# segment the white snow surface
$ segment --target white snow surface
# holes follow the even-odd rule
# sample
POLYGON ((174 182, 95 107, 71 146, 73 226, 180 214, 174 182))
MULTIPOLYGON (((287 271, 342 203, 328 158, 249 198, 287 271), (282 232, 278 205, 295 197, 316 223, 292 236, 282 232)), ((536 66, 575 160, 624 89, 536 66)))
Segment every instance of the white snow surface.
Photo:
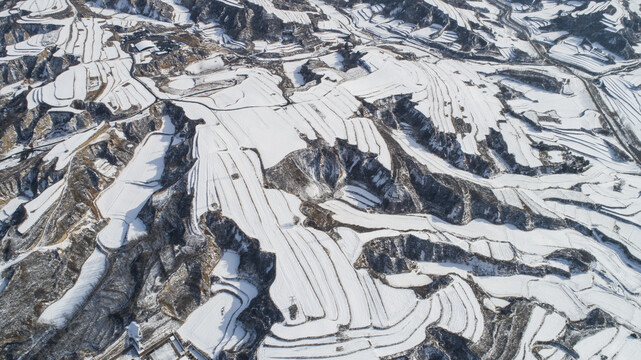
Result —
POLYGON ((136 150, 133 158, 121 172, 112 184, 104 191, 100 195, 95 202, 103 217, 109 219, 108 225, 99 232, 98 237, 100 244, 108 248, 118 248, 125 243, 130 224, 135 221, 139 212, 154 192, 161 188, 159 183, 164 167, 164 156, 173 138, 175 129, 169 117, 165 116, 163 120, 163 126, 159 131, 150 133, 136 150))
MULTIPOLYGON (((342 12, 320 0, 310 0, 310 11, 286 10, 270 0, 248 0, 288 26, 311 25, 311 14, 320 14, 313 36, 325 44, 342 45, 348 35, 359 40, 353 51, 362 55, 356 67, 348 70, 336 46, 327 52, 284 41, 257 40, 246 44, 230 37, 217 22, 192 24, 190 11, 178 0, 160 0, 172 17, 129 15, 94 2, 88 9, 104 16, 84 17, 66 0, 25 0, 0 13, 0 17, 13 16, 19 24, 49 24, 52 29, 7 45, 1 64, 40 54, 55 46, 54 57, 73 56, 77 61, 51 81, 9 84, 0 91, 2 98, 25 91, 29 111, 47 104, 53 112, 83 113, 72 106, 76 100, 99 102, 122 120, 104 122, 74 133, 29 144, 30 149, 45 151, 42 161, 64 175, 17 196, 3 196, 12 184, 1 186, 0 222, 5 222, 23 205, 26 217, 16 228, 18 235, 48 229, 70 185, 69 172, 77 153, 99 140, 124 136, 118 126, 150 115, 150 105, 164 100, 183 109, 187 118, 196 123, 190 155, 194 163, 185 176, 191 201, 189 232, 202 235, 200 216, 218 210, 276 258, 276 275, 268 293, 284 320, 274 324, 257 349, 260 359, 367 359, 399 356, 426 341, 426 328, 439 327, 474 343, 481 339, 486 321, 481 305, 496 312, 520 298, 534 303, 518 343, 516 359, 563 359, 566 351, 554 345, 568 333, 570 323, 585 320, 593 309, 600 309, 617 322, 584 334, 570 349, 583 358, 631 359, 641 351, 641 341, 633 335, 641 333, 641 201, 641 168, 621 154, 627 152, 616 136, 603 131, 601 106, 614 113, 622 126, 641 139, 641 74, 637 60, 623 59, 599 44, 562 31, 548 32, 546 26, 562 13, 575 17, 607 11, 598 21, 612 34, 622 30, 630 11, 640 14, 639 1, 542 1, 537 6, 510 3, 510 20, 525 28, 533 43, 544 44, 550 58, 569 67, 563 71, 549 65, 510 65, 509 60, 521 52, 536 58, 537 50, 500 19, 505 9, 486 1, 469 1, 463 6, 440 0, 424 0, 450 20, 450 27, 433 24, 422 28, 386 14, 383 4, 357 4, 342 12), (265 183, 264 172, 316 140, 331 147, 342 141, 380 164, 369 185, 340 174, 337 187, 317 204, 337 225, 331 233, 309 226, 301 209, 303 199, 265 183), (383 207, 396 193, 379 189, 387 177, 412 178, 404 159, 431 176, 477 187, 505 209, 528 212, 527 229, 474 217, 465 197, 463 219, 457 220, 454 213, 439 218, 424 208, 415 213, 394 214, 383 207), (479 262, 437 262, 408 260, 408 271, 378 277, 357 265, 364 246, 377 239, 404 236, 455 247, 490 263, 512 262, 524 266, 554 270, 539 276, 501 272, 479 262), (168 30, 182 26, 193 36, 217 42, 207 56, 162 80, 133 75, 136 64, 151 61, 152 40, 142 40, 133 45, 143 52, 133 55, 124 51, 113 31, 115 25, 128 29, 145 24, 168 30), (429 126, 442 138, 419 139, 414 125, 363 107, 407 96, 423 130, 429 126), (495 61, 435 56, 434 43, 454 54, 463 51, 459 37, 462 30, 473 32, 498 50, 495 61), (483 177, 439 155, 445 143, 425 143, 447 137, 465 158, 481 158, 494 166, 494 173, 483 177), (585 269, 571 273, 569 263, 554 255, 582 249, 593 258, 585 269), (558 82, 560 90, 551 90, 509 74, 513 71, 527 71, 558 82), (308 60, 320 60, 320 82, 306 83, 299 70, 308 60), (584 159, 589 165, 577 172, 557 173, 545 169, 559 167, 573 157, 584 159), (422 298, 414 290, 445 276, 450 282, 422 298), (490 135, 499 133, 510 160, 486 146, 490 135), (231 61, 234 49, 248 49, 256 61, 251 64, 231 61), (599 103, 579 75, 598 85, 599 103), (553 225, 551 230, 534 222, 541 219, 553 225), (518 169, 529 169, 529 175, 518 174, 518 169)), ((169 115, 161 117, 162 127, 145 135, 126 165, 118 167, 98 158, 93 165, 110 184, 94 198, 96 216, 106 224, 97 235, 95 249, 85 261, 74 285, 41 313, 37 322, 63 329, 94 292, 109 267, 109 259, 127 244, 145 240, 150 231, 139 217, 142 207, 160 190, 167 152, 180 139, 169 115)), ((258 287, 239 272, 240 253, 225 250, 212 272, 211 297, 188 316, 175 333, 210 358, 240 349, 253 338, 237 319, 258 294, 258 287)), ((3 271, 35 251, 64 251, 65 245, 43 246, 39 241, 32 249, 0 264, 3 271)), ((2 170, 16 165, 27 145, 17 145, 3 153, 2 170)), ((305 192, 311 199, 323 193, 312 184, 305 192)), ((220 0, 226 7, 243 8, 245 4, 232 0, 220 0)), ((408 201, 421 205, 412 192, 408 201)))
POLYGON ((58 328, 63 328, 71 318, 76 311, 81 307, 95 288, 107 269, 107 256, 101 251, 96 248, 82 266, 80 274, 73 287, 66 292, 64 296, 52 304, 48 306, 38 319, 39 323, 52 325, 58 328))
POLYGON ((249 304, 257 294, 256 286, 237 276, 240 258, 238 253, 231 251, 225 251, 211 274, 221 279, 211 287, 212 297, 204 304, 191 313, 184 323, 178 330, 178 335, 184 340, 188 341, 199 350, 211 358, 215 358, 224 350, 232 351, 244 341, 247 333, 237 321, 238 316, 249 304))

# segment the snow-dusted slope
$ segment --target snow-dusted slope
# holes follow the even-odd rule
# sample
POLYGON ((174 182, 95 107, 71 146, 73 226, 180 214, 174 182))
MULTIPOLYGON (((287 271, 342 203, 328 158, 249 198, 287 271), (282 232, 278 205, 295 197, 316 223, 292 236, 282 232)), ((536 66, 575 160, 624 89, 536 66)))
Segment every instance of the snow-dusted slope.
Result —
POLYGON ((0 350, 6 358, 120 357, 305 359, 446 358, 524 359, 607 358, 631 359, 641 348, 641 157, 638 29, 640 25, 638 3, 617 1, 531 2, 422 0, 394 1, 149 0, 89 2, 34 0, 0 4, 0 20, 8 31, 0 44, 0 180, 0 319, 0 350))

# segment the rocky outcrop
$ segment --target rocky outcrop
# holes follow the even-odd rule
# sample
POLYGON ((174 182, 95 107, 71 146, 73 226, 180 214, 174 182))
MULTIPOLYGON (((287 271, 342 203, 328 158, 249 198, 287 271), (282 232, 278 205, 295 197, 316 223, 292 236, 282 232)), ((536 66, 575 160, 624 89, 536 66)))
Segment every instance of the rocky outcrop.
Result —
MULTIPOLYGON (((311 144, 308 148, 289 155, 277 166, 267 169, 265 175, 271 186, 293 193, 303 199, 319 202, 331 198, 335 191, 348 184, 363 186, 381 199, 381 203, 375 209, 379 211, 389 213, 409 213, 422 212, 429 213, 456 224, 464 224, 473 219, 483 219, 500 224, 513 224, 519 228, 530 229, 534 227, 555 228, 573 227, 571 223, 548 218, 504 204, 498 201, 490 189, 442 174, 432 174, 423 167, 407 157, 393 156, 396 169, 393 173, 383 167, 375 158, 374 154, 363 153, 354 146, 338 140, 333 149, 318 142, 311 144), (310 193, 317 194, 310 198, 310 193)), ((392 153, 401 152, 392 146, 392 153)))
POLYGON ((611 122, 613 111, 636 121, 637 64, 630 61, 639 31, 638 15, 622 2, 623 17, 612 18, 619 9, 599 3, 525 1, 511 7, 506 3, 454 0, 355 1, 257 0, 104 0, 91 4, 123 13, 116 15, 75 2, 9 2, 0 5, 0 170, 0 354, 9 359, 153 357, 173 352, 180 359, 189 350, 220 359, 296 358, 483 359, 599 357, 592 336, 617 340, 602 348, 638 346, 641 251, 632 237, 639 231, 637 201, 640 171, 611 122), (550 19, 539 21, 529 13, 555 6, 576 11, 549 11, 550 19), (593 74, 570 70, 575 54, 593 74), (132 344, 128 325, 135 322, 142 331, 132 344))
MULTIPOLYGON (((513 261, 498 260, 485 256, 467 252, 454 245, 443 243, 435 243, 428 240, 420 239, 411 235, 394 238, 380 238, 366 244, 360 257, 356 263, 365 268, 370 269, 380 274, 394 274, 408 272, 413 268, 413 262, 423 262, 457 264, 469 269, 470 273, 479 276, 497 276, 519 274, 541 277, 548 274, 552 274, 569 278, 570 274, 559 269, 548 266, 532 267, 522 263, 517 260, 513 261)), ((588 266, 579 259, 574 260, 583 266, 581 268, 585 271, 588 266)), ((572 269, 580 268, 576 266, 572 269)))

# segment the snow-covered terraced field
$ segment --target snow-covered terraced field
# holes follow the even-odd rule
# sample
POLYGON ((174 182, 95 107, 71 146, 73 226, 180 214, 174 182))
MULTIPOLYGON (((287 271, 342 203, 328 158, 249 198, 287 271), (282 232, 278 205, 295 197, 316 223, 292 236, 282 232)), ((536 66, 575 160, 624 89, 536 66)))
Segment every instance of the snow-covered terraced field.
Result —
POLYGON ((129 59, 122 60, 100 61, 74 66, 61 75, 53 82, 32 90, 28 96, 29 107, 33 108, 42 103, 55 107, 68 107, 76 100, 86 100, 90 95, 97 101, 104 103, 113 113, 144 109, 153 103, 155 98, 142 84, 130 76, 130 70, 133 62, 129 59))
POLYGON ((0 358, 65 358, 79 354, 94 358, 144 358, 375 359, 379 358, 632 359, 641 351, 641 74, 634 40, 641 25, 637 1, 541 1, 533 4, 475 1, 424 0, 416 2, 248 1, 104 0, 87 4, 58 0, 28 0, 2 5, 0 20, 7 29, 0 53, 0 249, 0 340, 0 358))
POLYGON ((310 22, 309 16, 304 12, 285 10, 276 7, 271 0, 249 0, 249 2, 258 5, 268 13, 273 15, 280 19, 285 23, 292 23, 309 24, 310 22))
POLYGON ((602 78, 602 89, 607 95, 605 98, 609 106, 617 115, 624 127, 628 128, 637 138, 641 138, 641 128, 639 122, 641 119, 641 95, 638 90, 641 80, 641 73, 638 69, 629 73, 613 75, 602 78))
POLYGON ((249 303, 257 294, 255 286, 250 282, 238 276, 238 268, 240 260, 239 254, 230 251, 223 254, 223 255, 211 274, 220 278, 219 283, 212 285, 211 291, 213 296, 202 306, 189 315, 186 321, 178 330, 178 335, 184 340, 188 341, 200 351, 210 357, 215 358, 225 351, 234 350, 242 345, 246 337, 250 336, 237 322, 238 315, 248 307, 249 303))

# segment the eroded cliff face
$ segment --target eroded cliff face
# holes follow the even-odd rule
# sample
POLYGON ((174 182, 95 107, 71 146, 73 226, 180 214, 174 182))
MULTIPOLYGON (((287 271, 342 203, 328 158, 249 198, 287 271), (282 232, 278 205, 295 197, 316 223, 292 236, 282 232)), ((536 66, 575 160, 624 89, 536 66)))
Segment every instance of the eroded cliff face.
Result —
POLYGON ((0 353, 2 358, 157 358, 264 359, 281 358, 492 359, 630 358, 640 350, 641 249, 638 244, 640 178, 639 3, 616 1, 533 2, 249 0, 102 0, 95 2, 26 0, 0 4, 0 325, 0 353))

